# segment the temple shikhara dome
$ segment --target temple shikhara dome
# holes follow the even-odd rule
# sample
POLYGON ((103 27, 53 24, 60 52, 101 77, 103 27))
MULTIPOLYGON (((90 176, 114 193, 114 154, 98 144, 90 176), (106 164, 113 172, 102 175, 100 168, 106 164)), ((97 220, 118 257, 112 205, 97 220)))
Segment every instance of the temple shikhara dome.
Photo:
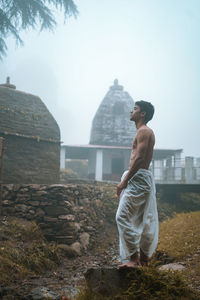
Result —
POLYGON ((112 85, 102 101, 94 117, 92 124, 90 140, 90 144, 97 145, 125 146, 130 146, 136 133, 135 123, 130 121, 130 112, 134 106, 134 102, 130 95, 124 90, 123 86, 119 84, 116 78, 113 85, 112 85))

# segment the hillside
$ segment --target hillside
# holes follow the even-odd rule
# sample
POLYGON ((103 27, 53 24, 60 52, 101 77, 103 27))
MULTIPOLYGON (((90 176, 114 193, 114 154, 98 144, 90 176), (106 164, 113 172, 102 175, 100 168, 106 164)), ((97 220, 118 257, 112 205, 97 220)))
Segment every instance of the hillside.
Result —
MULTIPOLYGON (((54 243, 49 243, 44 237, 43 233, 35 223, 16 218, 4 217, 0 218, 1 225, 0 234, 0 283, 1 287, 0 292, 0 299, 9 295, 14 295, 15 299, 23 299, 22 295, 28 295, 36 289, 40 289, 44 287, 51 290, 49 296, 56 295, 58 300, 61 295, 73 295, 77 294, 78 285, 84 286, 84 281, 83 274, 90 266, 117 266, 118 246, 118 236, 115 224, 115 214, 118 204, 118 200, 115 193, 115 186, 107 184, 100 185, 104 192, 104 197, 102 210, 105 216, 105 230, 96 232, 96 240, 88 250, 83 252, 82 256, 70 256, 68 249, 61 248, 54 243)), ((195 296, 187 286, 189 285, 195 291, 200 291, 200 224, 200 211, 184 213, 174 214, 176 211, 185 211, 189 210, 189 201, 191 201, 192 210, 199 209, 199 201, 200 197, 197 195, 187 195, 182 204, 166 203, 158 200, 158 205, 161 217, 159 243, 157 250, 151 262, 151 266, 149 270, 144 270, 145 280, 152 286, 158 286, 158 282, 162 283, 164 279, 166 288, 171 287, 172 292, 174 286, 179 286, 179 292, 188 292, 191 298, 180 298, 183 299, 200 299, 200 296, 195 296), (167 272, 166 275, 160 275, 158 268, 162 265, 171 262, 176 262, 180 263, 185 267, 181 278, 175 273, 167 272)), ((78 299, 84 300, 82 289, 81 295, 78 299)), ((179 296, 170 299, 180 299, 179 296)), ((118 298, 121 299, 130 299, 128 298, 118 298)))

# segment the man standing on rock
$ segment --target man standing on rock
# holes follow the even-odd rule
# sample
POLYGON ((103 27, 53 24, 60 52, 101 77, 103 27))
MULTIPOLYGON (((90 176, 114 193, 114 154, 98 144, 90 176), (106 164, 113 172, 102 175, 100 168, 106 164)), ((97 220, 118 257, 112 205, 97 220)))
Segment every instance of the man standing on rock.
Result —
POLYGON ((136 102, 133 110, 131 111, 130 120, 135 122, 137 130, 137 132, 132 145, 132 150, 130 158, 129 170, 124 172, 122 176, 121 182, 117 187, 117 194, 120 199, 119 205, 116 216, 116 220, 119 233, 120 255, 122 262, 126 262, 119 267, 130 267, 147 266, 149 257, 151 257, 156 248, 158 241, 158 217, 155 190, 155 185, 153 177, 149 167, 153 154, 153 150, 155 142, 155 137, 153 131, 145 124, 152 119, 154 112, 154 108, 152 104, 143 100, 136 102))

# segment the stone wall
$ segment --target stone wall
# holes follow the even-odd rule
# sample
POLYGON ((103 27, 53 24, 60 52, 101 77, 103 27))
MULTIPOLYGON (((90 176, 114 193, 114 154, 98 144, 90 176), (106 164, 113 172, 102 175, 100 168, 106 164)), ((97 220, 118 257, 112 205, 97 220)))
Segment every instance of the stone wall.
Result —
POLYGON ((10 184, 2 186, 2 201, 0 207, 1 215, 6 216, 13 216, 30 220, 36 221, 40 227, 44 230, 45 235, 48 240, 54 240, 59 243, 64 244, 76 249, 76 252, 80 254, 81 250, 87 249, 88 246, 91 245, 94 240, 98 229, 104 228, 104 211, 102 207, 103 205, 103 187, 87 184, 68 184, 64 185, 60 184, 46 185, 26 185, 10 184))
POLYGON ((2 179, 3 183, 47 183, 45 184, 58 183, 59 179, 60 151, 60 144, 58 143, 42 141, 34 139, 20 137, 18 136, 4 135, 0 134, 4 138, 3 143, 3 151, 2 174, 2 179))

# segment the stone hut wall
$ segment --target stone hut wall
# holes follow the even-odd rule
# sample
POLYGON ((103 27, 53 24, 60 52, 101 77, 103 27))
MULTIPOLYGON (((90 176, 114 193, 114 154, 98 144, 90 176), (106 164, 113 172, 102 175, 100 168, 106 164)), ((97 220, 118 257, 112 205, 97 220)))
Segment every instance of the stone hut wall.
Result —
POLYGON ((47 185, 39 185, 35 184, 31 185, 26 185, 10 184, 2 186, 2 201, 0 207, 0 212, 2 216, 13 216, 35 221, 43 229, 48 240, 54 240, 59 243, 71 246, 78 244, 80 249, 84 249, 95 240, 96 233, 104 227, 105 214, 102 208, 103 204, 103 189, 101 186, 97 186, 86 184, 69 184, 63 185, 59 184, 47 185))
POLYGON ((31 94, 16 90, 16 86, 9 84, 9 78, 7 83, 0 86, 0 136, 4 138, 3 145, 3 166, 2 179, 4 183, 45 183, 47 184, 59 182, 60 152, 60 130, 56 121, 45 105, 39 97, 31 94))
POLYGON ((56 143, 27 138, 11 135, 0 135, 4 138, 3 143, 3 150, 2 173, 2 183, 50 183, 59 183, 59 176, 60 144, 56 143))

